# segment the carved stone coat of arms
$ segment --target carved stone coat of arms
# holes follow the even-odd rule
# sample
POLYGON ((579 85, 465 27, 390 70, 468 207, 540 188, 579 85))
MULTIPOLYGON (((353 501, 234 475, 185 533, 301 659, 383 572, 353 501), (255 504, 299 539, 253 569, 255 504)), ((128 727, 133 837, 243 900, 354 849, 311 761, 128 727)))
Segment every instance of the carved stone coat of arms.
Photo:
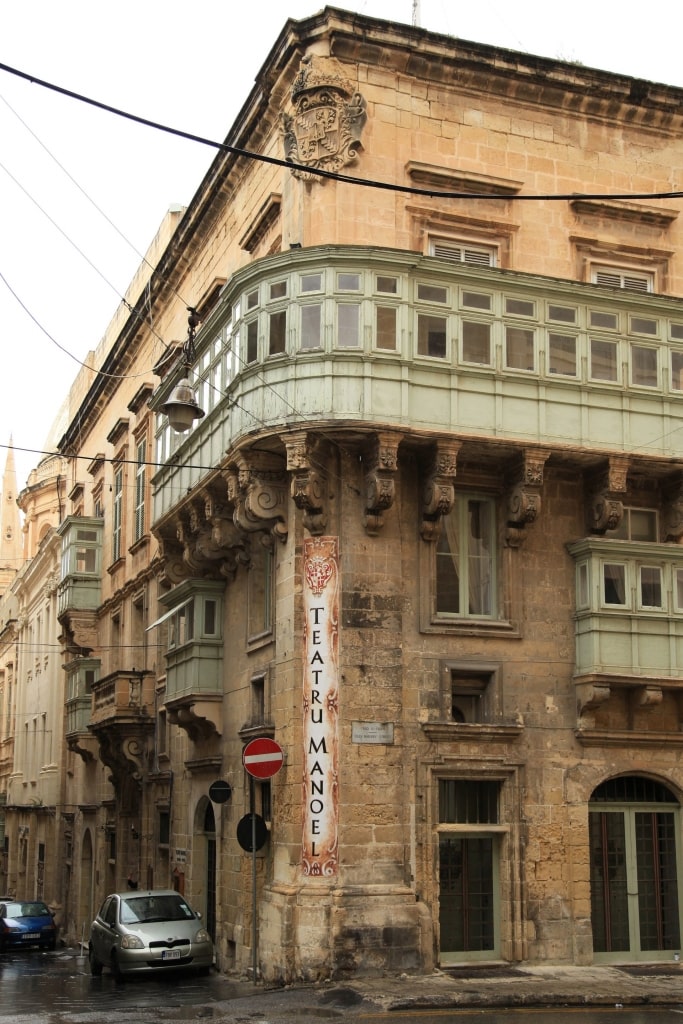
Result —
POLYGON ((361 144, 361 134, 367 118, 366 102, 359 92, 355 91, 346 78, 338 61, 333 58, 308 56, 302 59, 300 70, 293 84, 291 95, 294 113, 281 113, 281 128, 286 159, 296 165, 291 172, 303 181, 321 177, 304 169, 308 167, 333 172, 337 172, 356 160, 361 144))

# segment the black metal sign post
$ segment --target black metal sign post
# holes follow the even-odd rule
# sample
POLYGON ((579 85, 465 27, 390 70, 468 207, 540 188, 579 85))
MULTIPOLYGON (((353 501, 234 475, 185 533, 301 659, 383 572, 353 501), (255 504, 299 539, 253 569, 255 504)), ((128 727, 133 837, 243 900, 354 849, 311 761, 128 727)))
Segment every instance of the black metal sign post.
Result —
POLYGON ((256 854, 257 843, 256 838, 255 788, 254 776, 249 775, 250 789, 251 840, 252 872, 252 962, 253 984, 257 985, 257 887, 256 854))
POLYGON ((264 780, 269 779, 279 771, 284 759, 283 750, 275 741, 267 737, 261 737, 248 742, 243 751, 243 765, 249 776, 249 814, 240 820, 237 827, 237 835, 238 841, 244 850, 251 853, 252 859, 252 963, 253 983, 257 984, 257 886, 256 853, 265 843, 268 837, 267 825, 262 817, 255 813, 255 779, 264 780))

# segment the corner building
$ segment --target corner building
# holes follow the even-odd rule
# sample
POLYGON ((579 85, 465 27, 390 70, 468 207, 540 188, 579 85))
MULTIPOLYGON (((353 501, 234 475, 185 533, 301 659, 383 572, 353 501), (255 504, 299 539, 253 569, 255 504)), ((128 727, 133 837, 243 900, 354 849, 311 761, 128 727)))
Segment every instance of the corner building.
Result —
POLYGON ((458 961, 587 963, 671 959, 681 946, 683 749, 683 480, 681 456, 683 341, 681 197, 683 93, 673 88, 467 42, 328 8, 307 20, 287 23, 146 289, 157 323, 182 325, 188 296, 202 323, 173 366, 166 361, 149 404, 155 416, 154 535, 163 569, 157 613, 147 627, 165 647, 165 665, 150 682, 161 702, 167 776, 139 764, 136 778, 151 836, 150 859, 163 847, 169 876, 201 896, 222 965, 249 966, 255 956, 263 978, 285 981, 431 968, 458 961), (238 843, 237 826, 252 804, 241 751, 259 735, 276 738, 286 762, 272 780, 254 783, 254 807, 269 829, 255 862, 257 921, 252 921, 252 858, 238 843), (182 434, 171 430, 165 412, 180 378, 189 376, 204 415, 182 434), (224 804, 210 800, 210 784, 222 779, 233 791, 224 804))

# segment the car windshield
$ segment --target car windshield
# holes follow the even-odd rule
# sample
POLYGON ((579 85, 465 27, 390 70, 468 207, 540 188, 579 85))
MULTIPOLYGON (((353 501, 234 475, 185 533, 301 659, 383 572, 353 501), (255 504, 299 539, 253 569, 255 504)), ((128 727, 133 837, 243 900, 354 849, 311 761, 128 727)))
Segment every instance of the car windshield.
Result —
POLYGON ((33 917, 49 916, 50 912, 45 903, 33 901, 35 902, 28 902, 9 904, 6 905, 6 917, 10 918, 33 917))
POLYGON ((193 919, 194 915, 187 903, 180 896, 168 895, 159 895, 157 896, 132 896, 121 900, 120 919, 123 924, 144 923, 154 921, 165 921, 193 919))

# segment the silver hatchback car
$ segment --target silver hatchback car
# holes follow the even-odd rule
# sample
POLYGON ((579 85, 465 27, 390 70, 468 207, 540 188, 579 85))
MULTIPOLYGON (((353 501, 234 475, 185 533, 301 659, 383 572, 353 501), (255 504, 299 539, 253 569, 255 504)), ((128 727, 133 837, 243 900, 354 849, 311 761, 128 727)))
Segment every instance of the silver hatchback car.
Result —
POLYGON ((214 960, 213 943, 199 916, 179 893, 173 890, 151 890, 114 893, 106 897, 92 925, 89 943, 89 960, 91 973, 98 976, 106 965, 117 978, 129 973, 145 971, 174 970, 191 970, 208 972, 214 960))

